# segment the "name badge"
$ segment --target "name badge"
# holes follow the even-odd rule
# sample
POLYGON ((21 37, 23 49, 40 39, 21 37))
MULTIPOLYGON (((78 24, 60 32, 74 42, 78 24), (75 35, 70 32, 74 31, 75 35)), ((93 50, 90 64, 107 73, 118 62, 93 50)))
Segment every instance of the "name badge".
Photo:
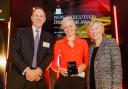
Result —
POLYGON ((46 42, 43 42, 43 47, 49 48, 50 47, 50 43, 46 42))

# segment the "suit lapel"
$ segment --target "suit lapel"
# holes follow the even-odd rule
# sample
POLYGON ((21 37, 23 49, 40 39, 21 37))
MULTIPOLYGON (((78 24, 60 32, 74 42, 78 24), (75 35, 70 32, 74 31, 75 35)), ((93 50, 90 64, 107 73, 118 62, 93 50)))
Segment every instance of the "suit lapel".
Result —
MULTIPOLYGON (((96 61, 98 56, 101 52, 102 54, 102 49, 105 44, 105 38, 103 38, 99 47, 96 54, 95 59, 96 61)), ((91 63, 91 59, 93 51, 95 47, 95 44, 93 44, 90 48, 90 62, 88 63, 91 63)))
POLYGON ((30 43, 31 46, 34 52, 34 40, 32 28, 30 28, 29 30, 28 28, 28 33, 27 33, 30 43))
POLYGON ((105 43, 105 38, 103 38, 100 45, 98 51, 97 49, 97 53, 98 55, 101 51, 102 53, 102 48, 104 47, 105 43))
POLYGON ((37 55, 37 61, 38 65, 40 61, 42 57, 42 54, 43 56, 41 49, 42 51, 42 47, 45 36, 45 32, 43 31, 41 31, 40 41, 39 42, 37 55))
POLYGON ((96 54, 95 60, 97 60, 97 58, 100 54, 101 56, 101 53, 104 51, 102 50, 105 44, 105 38, 103 38, 99 47, 96 54))
POLYGON ((41 34, 39 43, 38 50, 38 54, 40 50, 40 49, 43 44, 44 37, 45 35, 43 30, 42 29, 41 34))

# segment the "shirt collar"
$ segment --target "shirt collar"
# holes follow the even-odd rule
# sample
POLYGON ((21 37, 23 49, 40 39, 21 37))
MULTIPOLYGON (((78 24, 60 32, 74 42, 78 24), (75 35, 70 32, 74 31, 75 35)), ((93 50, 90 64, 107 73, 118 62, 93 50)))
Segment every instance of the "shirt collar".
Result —
MULTIPOLYGON (((72 41, 75 43, 79 42, 78 41, 78 37, 74 37, 76 38, 72 41)), ((67 43, 68 40, 66 36, 64 39, 67 43)))
MULTIPOLYGON (((36 29, 37 31, 36 27, 32 25, 33 32, 34 31, 36 31, 36 29)), ((41 32, 41 28, 39 29, 38 30, 40 32, 41 32)))

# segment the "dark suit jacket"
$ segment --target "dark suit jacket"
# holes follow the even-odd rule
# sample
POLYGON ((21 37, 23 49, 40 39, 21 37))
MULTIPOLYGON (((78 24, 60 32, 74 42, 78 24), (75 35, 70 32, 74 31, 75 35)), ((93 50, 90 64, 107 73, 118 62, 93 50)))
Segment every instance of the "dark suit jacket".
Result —
MULTIPOLYGON (((26 81, 23 75, 22 74, 25 68, 30 67, 31 69, 32 65, 33 58, 34 52, 34 43, 33 32, 31 27, 27 28, 20 28, 17 32, 13 42, 12 50, 11 55, 11 60, 12 64, 11 71, 10 71, 7 85, 7 89, 23 89, 25 85, 26 81)), ((47 32, 46 32, 42 29, 40 38, 38 50, 37 57, 37 62, 38 68, 39 66, 42 70, 44 72, 49 65, 51 61, 53 54, 53 49, 52 45, 53 41, 52 43, 53 38, 51 34, 47 32), (46 47, 46 43, 50 44, 48 48, 48 44, 46 47)), ((42 81, 41 83, 40 81, 39 83, 43 85, 42 81)))

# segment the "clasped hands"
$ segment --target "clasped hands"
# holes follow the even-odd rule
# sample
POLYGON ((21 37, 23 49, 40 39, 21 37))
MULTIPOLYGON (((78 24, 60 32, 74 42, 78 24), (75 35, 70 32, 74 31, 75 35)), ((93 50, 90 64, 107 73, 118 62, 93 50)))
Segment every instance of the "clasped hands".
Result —
POLYGON ((25 73, 26 80, 33 82, 34 81, 39 81, 41 78, 42 74, 42 70, 40 68, 32 69, 28 68, 30 69, 27 69, 27 71, 25 73))
MULTIPOLYGON (((68 73, 66 68, 60 67, 59 66, 59 70, 58 68, 60 74, 64 76, 68 76, 68 73)), ((85 64, 82 64, 78 66, 78 73, 84 72, 85 70, 85 64)))

